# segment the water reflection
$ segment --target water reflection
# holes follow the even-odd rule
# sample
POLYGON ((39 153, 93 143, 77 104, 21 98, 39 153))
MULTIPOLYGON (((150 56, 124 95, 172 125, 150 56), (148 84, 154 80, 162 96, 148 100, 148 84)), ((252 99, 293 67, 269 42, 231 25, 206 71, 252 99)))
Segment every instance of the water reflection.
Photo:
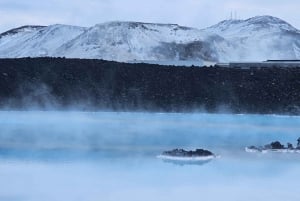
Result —
POLYGON ((169 163, 180 166, 190 165, 194 165, 201 166, 206 164, 212 161, 212 159, 206 160, 201 160, 203 161, 197 160, 196 161, 190 160, 185 161, 179 160, 164 159, 160 159, 164 162, 167 163, 169 163))

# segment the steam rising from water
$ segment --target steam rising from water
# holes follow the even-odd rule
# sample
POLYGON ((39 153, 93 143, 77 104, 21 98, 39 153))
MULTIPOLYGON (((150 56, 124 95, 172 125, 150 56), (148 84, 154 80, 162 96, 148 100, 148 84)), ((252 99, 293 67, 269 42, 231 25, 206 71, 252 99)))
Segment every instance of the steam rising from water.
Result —
POLYGON ((120 113, 101 112, 97 113, 53 112, 0 112, 0 200, 21 200, 31 201, 44 200, 49 201, 72 200, 85 200, 89 201, 102 200, 131 200, 162 200, 166 201, 189 200, 264 200, 268 199, 277 200, 299 201, 297 189, 299 179, 300 155, 294 154, 250 154, 243 151, 244 147, 250 145, 263 145, 275 140, 279 140, 284 143, 289 142, 295 143, 300 134, 300 117, 251 115, 178 114, 120 113), (206 148, 223 157, 200 166, 191 165, 180 166, 158 160, 156 155, 167 149, 173 148, 206 148))

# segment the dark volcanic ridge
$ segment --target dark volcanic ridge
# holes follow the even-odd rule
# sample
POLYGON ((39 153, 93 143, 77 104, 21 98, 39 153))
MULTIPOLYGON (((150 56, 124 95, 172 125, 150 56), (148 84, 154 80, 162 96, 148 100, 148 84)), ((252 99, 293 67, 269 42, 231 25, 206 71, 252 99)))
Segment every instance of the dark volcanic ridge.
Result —
POLYGON ((144 64, 133 64, 113 62, 100 60, 52 58, 24 58, 20 59, 0 59, 0 107, 8 109, 21 109, 64 110, 68 109, 83 110, 147 111, 162 112, 191 112, 195 111, 216 112, 251 113, 266 114, 300 114, 300 68, 251 68, 247 69, 212 67, 179 67, 144 64))

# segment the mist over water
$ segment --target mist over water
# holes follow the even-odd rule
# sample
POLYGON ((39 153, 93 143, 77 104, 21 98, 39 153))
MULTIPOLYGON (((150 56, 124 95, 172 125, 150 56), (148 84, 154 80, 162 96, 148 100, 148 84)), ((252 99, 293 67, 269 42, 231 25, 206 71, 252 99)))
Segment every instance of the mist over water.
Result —
POLYGON ((72 200, 98 201, 122 200, 126 201, 157 200, 167 201, 192 200, 236 200, 240 201, 261 200, 281 200, 298 201, 300 197, 297 188, 300 177, 300 154, 252 154, 244 152, 244 147, 251 145, 263 145, 278 140, 284 143, 291 142, 295 144, 300 134, 300 117, 296 116, 206 114, 126 113, 102 112, 0 112, 0 200, 33 201, 45 200, 50 201, 72 200), (187 149, 204 148, 222 156, 203 165, 179 165, 163 162, 155 157, 162 152, 174 148, 183 148, 187 149))

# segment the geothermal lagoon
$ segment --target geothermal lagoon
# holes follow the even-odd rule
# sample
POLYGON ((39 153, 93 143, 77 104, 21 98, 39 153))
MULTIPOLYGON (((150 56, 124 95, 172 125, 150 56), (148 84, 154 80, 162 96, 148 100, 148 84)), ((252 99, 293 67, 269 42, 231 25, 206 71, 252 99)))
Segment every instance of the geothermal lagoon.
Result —
POLYGON ((299 201, 298 185, 300 178, 300 153, 245 153, 245 147, 252 145, 259 146, 278 140, 285 144, 289 142, 295 144, 300 135, 300 116, 294 116, 217 114, 193 113, 194 114, 172 113, 67 112, 33 112, 1 111, 0 119, 0 200, 11 201, 59 201, 63 200, 74 201, 180 201, 185 200, 194 201, 205 200, 216 201, 220 200, 231 201, 274 200, 279 201, 283 200, 294 201, 299 201), (161 152, 181 147, 190 150, 201 148, 209 150, 220 156, 208 162, 199 164, 181 164, 163 161, 157 157, 161 152))

